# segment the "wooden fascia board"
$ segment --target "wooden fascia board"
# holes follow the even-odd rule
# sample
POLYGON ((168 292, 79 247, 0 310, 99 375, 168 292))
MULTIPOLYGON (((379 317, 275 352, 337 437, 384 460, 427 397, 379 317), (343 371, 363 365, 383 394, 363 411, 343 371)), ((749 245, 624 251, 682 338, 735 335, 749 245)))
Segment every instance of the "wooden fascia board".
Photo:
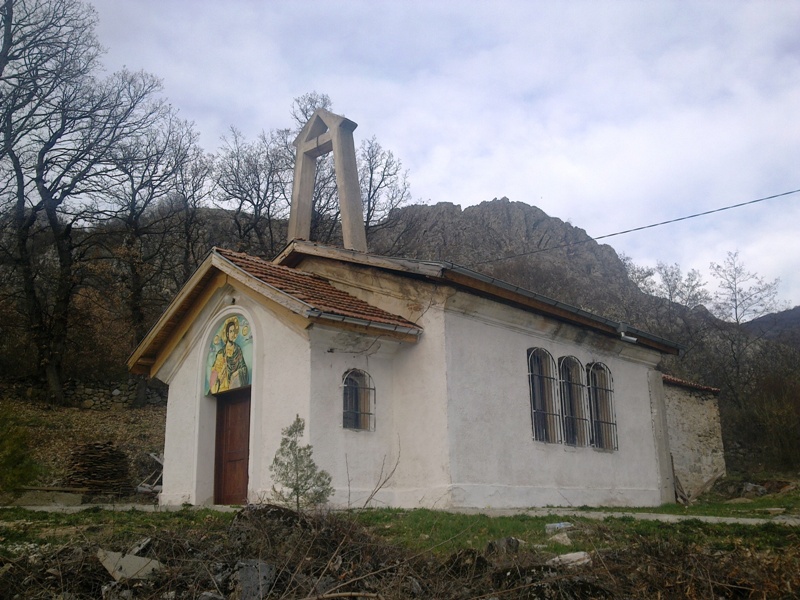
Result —
POLYGON ((442 279, 460 286, 480 293, 490 298, 499 298, 509 301, 522 307, 532 309, 559 319, 611 333, 617 333, 614 329, 589 318, 565 309, 535 299, 491 284, 454 271, 448 271, 443 274, 442 279))
MULTIPOLYGON (((489 283, 452 270, 445 270, 439 278, 450 282, 491 299, 500 299, 522 308, 532 310, 571 324, 585 327, 619 339, 619 333, 616 328, 610 325, 560 306, 548 303, 489 283)), ((668 354, 678 354, 677 348, 646 338, 639 338, 638 344, 668 354)))
POLYGON ((296 314, 305 315, 306 311, 312 308, 312 306, 247 273, 232 263, 220 256, 214 255, 214 263, 217 267, 243 286, 263 297, 268 299, 296 314))
POLYGON ((309 316, 308 320, 312 323, 327 327, 331 327, 361 334, 384 338, 389 338, 408 343, 416 343, 418 340, 418 335, 387 329, 371 327, 367 325, 356 324, 344 321, 339 321, 321 317, 309 316))
POLYGON ((228 283, 228 276, 224 273, 218 272, 192 304, 190 308, 182 317, 179 322, 159 349, 155 359, 149 370, 149 376, 153 377, 161 368, 194 321, 199 314, 209 301, 216 291, 228 283))
POLYGON ((273 311, 278 317, 291 323, 291 325, 300 330, 307 329, 311 324, 309 320, 304 316, 269 297, 262 294, 253 288, 253 286, 248 285, 237 279, 228 278, 228 283, 236 290, 245 294, 252 294, 255 290, 261 301, 264 302, 268 309, 273 311))

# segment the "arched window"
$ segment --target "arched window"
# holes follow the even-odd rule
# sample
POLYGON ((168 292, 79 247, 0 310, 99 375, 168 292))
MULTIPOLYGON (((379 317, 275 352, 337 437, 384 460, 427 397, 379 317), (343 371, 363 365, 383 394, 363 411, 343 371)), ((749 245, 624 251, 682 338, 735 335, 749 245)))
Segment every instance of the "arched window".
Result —
POLYGON ((343 379, 343 427, 347 429, 373 431, 375 427, 374 411, 375 397, 375 391, 371 378, 368 373, 357 369, 351 369, 344 374, 343 379))
POLYGON ((528 349, 528 368, 532 424, 534 440, 554 443, 561 442, 561 420, 558 408, 558 380, 554 358, 546 350, 539 348, 528 349))
POLYGON ((592 429, 592 445, 598 448, 612 450, 618 450, 616 424, 613 403, 613 381, 610 371, 607 366, 601 363, 590 363, 587 367, 588 390, 592 429))
POLYGON ((588 411, 585 397, 584 370, 579 360, 571 356, 559 358, 559 369, 561 409, 564 428, 564 443, 577 446, 586 446, 590 443, 588 411))

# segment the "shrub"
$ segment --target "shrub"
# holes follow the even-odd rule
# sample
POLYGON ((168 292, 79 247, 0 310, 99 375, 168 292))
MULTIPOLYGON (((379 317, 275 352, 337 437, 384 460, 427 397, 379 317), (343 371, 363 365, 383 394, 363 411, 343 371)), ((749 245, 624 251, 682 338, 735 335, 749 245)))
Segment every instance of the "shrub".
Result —
POLYGON ((333 492, 331 485, 331 476, 326 471, 318 469, 312 457, 313 451, 311 445, 300 446, 300 441, 304 431, 304 420, 298 416, 289 427, 282 429, 282 438, 281 443, 270 468, 274 480, 278 486, 273 486, 272 495, 276 503, 294 507, 296 511, 325 503, 333 492))

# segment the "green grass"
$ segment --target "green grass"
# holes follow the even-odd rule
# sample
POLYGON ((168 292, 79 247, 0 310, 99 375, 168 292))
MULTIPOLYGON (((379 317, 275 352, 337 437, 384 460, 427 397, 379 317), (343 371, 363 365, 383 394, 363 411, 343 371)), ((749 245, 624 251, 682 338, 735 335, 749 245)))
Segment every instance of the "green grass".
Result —
MULTIPOLYGON (((483 552, 490 541, 511 537, 521 540, 523 550, 554 554, 581 550, 618 549, 645 540, 692 544, 715 550, 728 550, 744 545, 754 549, 775 551, 800 545, 800 529, 772 523, 760 526, 729 524, 711 524, 692 519, 676 523, 637 520, 632 517, 610 517, 602 521, 579 517, 518 515, 497 517, 470 515, 431 510, 372 509, 341 514, 343 518, 349 518, 390 543, 417 552, 430 551, 443 557, 459 550, 472 549, 483 552), (546 524, 568 521, 573 527, 565 530, 571 542, 568 546, 554 542, 546 531, 546 524)), ((225 535, 236 513, 186 508, 176 511, 114 511, 92 508, 73 513, 32 511, 21 508, 0 508, 0 556, 9 554, 16 544, 69 544, 73 542, 87 542, 120 551, 144 537, 225 535)), ((710 504, 689 509, 697 512, 718 514, 738 505, 710 504)), ((796 509, 797 493, 780 499, 786 508, 796 509)), ((776 504, 774 498, 756 500, 749 508, 776 504)), ((686 509, 671 507, 661 512, 680 512, 686 509)))
POLYGON ((355 519, 374 533, 396 544, 416 550, 431 550, 438 554, 447 554, 470 547, 482 552, 490 541, 510 536, 520 539, 524 547, 551 553, 560 553, 580 550, 591 551, 601 548, 618 548, 634 543, 641 537, 656 541, 676 541, 702 545, 714 549, 729 549, 744 542, 757 549, 780 548, 800 543, 797 529, 775 524, 757 526, 730 524, 711 524, 692 519, 677 523, 637 520, 632 517, 612 517, 599 521, 578 517, 534 517, 523 515, 504 517, 489 517, 485 515, 466 515, 427 510, 410 510, 378 509, 355 513, 355 519), (565 529, 572 543, 568 546, 554 543, 545 529, 546 523, 566 521, 574 525, 571 529, 565 529))
POLYGON ((688 516, 703 516, 768 518, 772 516, 766 509, 784 509, 783 515, 800 517, 800 488, 781 494, 770 494, 760 497, 752 498, 750 502, 742 503, 730 502, 730 498, 715 492, 710 492, 700 497, 689 506, 685 506, 678 504, 668 504, 658 507, 613 507, 595 508, 583 506, 576 510, 589 511, 645 513, 683 515, 688 516))
POLYGON ((545 524, 559 520, 551 517, 533 517, 522 515, 510 517, 489 517, 485 515, 464 515, 424 509, 410 510, 388 509, 375 509, 354 513, 354 518, 361 524, 367 527, 374 533, 395 543, 415 550, 432 549, 438 552, 451 552, 465 548, 484 549, 489 541, 511 536, 516 537, 526 542, 544 543, 545 524))

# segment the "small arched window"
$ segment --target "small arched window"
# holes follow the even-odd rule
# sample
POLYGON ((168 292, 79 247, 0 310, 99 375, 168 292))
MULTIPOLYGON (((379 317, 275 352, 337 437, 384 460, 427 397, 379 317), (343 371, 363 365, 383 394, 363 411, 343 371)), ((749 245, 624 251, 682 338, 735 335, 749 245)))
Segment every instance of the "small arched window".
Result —
POLYGON ((613 380, 610 371, 606 365, 598 362, 587 365, 587 376, 592 429, 592 445, 600 449, 618 450, 617 435, 617 430, 613 402, 613 380))
POLYGON ((584 376, 584 370, 579 360, 572 356, 559 358, 559 371, 561 408, 564 428, 564 443, 577 446, 588 446, 590 442, 589 425, 589 412, 586 404, 584 376))
POLYGON ((550 353, 541 348, 533 348, 528 350, 528 368, 532 424, 534 440, 554 443, 561 442, 561 419, 558 404, 558 380, 555 362, 550 353))
POLYGON ((375 417, 374 413, 375 399, 375 389, 371 378, 368 373, 357 369, 351 369, 344 374, 343 379, 343 427, 347 429, 373 431, 375 427, 375 417))

